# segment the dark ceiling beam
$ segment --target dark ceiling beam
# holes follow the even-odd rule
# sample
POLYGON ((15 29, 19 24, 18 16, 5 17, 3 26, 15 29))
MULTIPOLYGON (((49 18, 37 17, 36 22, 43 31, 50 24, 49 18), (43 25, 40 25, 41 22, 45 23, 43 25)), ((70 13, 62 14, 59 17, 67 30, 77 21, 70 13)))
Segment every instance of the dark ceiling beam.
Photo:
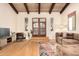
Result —
POLYGON ((50 15, 55 5, 55 3, 52 3, 51 7, 50 8, 49 13, 50 15))
POLYGON ((26 7, 27 14, 29 14, 29 12, 28 8, 27 3, 24 3, 25 9, 26 7))
POLYGON ((38 3, 38 14, 40 14, 40 5, 42 4, 38 3))
POLYGON ((66 8, 67 8, 70 3, 66 3, 65 5, 60 12, 60 14, 62 14, 66 8))
POLYGON ((9 3, 9 4, 11 7, 16 13, 17 15, 18 13, 18 11, 17 10, 12 3, 9 3))

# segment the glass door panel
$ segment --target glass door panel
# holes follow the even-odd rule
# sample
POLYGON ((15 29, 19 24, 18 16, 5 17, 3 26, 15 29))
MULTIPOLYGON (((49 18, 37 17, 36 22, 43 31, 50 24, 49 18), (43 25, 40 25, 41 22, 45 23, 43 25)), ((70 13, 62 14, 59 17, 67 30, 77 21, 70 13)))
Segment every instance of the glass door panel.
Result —
POLYGON ((44 28, 40 28, 40 35, 45 35, 46 33, 45 34, 45 29, 44 28))
POLYGON ((33 25, 33 35, 38 36, 46 35, 46 22, 45 18, 37 18, 32 20, 34 21, 31 23, 33 23, 32 27, 33 25))
POLYGON ((38 21, 38 19, 33 19, 33 35, 39 35, 39 31, 38 33, 39 30, 38 21))
POLYGON ((45 18, 40 18, 40 22, 45 22, 45 18))
POLYGON ((40 23, 40 28, 45 28, 45 23, 40 23))
POLYGON ((46 24, 45 19, 40 19, 40 35, 45 35, 46 33, 46 24))

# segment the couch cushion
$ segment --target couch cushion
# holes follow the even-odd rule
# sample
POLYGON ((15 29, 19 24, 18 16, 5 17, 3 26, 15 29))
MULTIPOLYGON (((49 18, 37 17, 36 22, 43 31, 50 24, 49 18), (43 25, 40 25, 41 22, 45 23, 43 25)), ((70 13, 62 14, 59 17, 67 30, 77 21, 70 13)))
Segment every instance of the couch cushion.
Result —
POLYGON ((74 34, 74 39, 75 39, 79 40, 79 34, 74 34))
POLYGON ((74 35, 74 39, 78 39, 78 34, 75 33, 74 35))
POLYGON ((66 33, 64 31, 63 36, 63 38, 66 38, 66 33))
POLYGON ((74 39, 63 39, 62 43, 63 41, 63 44, 79 44, 79 41, 74 39))
POLYGON ((66 36, 67 34, 66 38, 69 39, 74 39, 74 33, 67 33, 66 36))
POLYGON ((78 33, 78 38, 77 38, 79 41, 79 35, 78 33))

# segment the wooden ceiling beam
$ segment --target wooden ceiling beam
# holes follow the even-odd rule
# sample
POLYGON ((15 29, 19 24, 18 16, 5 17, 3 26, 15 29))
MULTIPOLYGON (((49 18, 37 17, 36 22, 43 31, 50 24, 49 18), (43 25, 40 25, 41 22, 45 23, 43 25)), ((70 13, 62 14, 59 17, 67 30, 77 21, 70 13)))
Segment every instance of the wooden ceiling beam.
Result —
POLYGON ((55 3, 52 3, 51 7, 50 8, 49 13, 50 15, 55 5, 55 3))
POLYGON ((18 11, 17 10, 12 3, 9 3, 9 4, 11 7, 16 13, 17 15, 18 13, 18 11))
POLYGON ((40 14, 40 5, 42 4, 38 3, 38 14, 40 14))
POLYGON ((29 10, 27 4, 28 3, 24 3, 25 9, 26 7, 27 14, 29 14, 29 10))
POLYGON ((62 14, 66 8, 67 8, 70 3, 66 3, 65 5, 60 12, 60 14, 62 14))

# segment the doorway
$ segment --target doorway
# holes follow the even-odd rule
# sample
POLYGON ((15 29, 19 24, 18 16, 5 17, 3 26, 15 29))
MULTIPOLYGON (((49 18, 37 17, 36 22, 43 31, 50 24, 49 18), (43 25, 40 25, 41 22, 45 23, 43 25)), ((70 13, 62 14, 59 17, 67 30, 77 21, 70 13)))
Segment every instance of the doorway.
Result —
POLYGON ((35 36, 46 36, 46 18, 33 18, 32 21, 32 27, 33 31, 32 35, 35 36))

